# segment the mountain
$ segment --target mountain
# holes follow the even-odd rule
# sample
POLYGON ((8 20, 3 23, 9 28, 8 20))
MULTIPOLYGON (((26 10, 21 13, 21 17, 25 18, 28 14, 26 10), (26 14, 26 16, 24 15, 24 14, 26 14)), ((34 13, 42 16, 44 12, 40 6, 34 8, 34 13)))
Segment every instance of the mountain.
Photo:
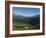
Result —
POLYGON ((21 25, 21 26, 24 25, 24 26, 27 26, 28 23, 30 26, 29 27, 31 27, 32 24, 33 27, 32 27, 32 30, 33 28, 38 28, 39 29, 40 28, 40 15, 31 16, 31 17, 25 17, 21 15, 13 15, 13 23, 17 24, 17 26, 21 25), (21 25, 21 24, 23 24, 21 25), (19 24, 20 23, 20 24, 19 24))
POLYGON ((15 15, 13 16, 14 22, 15 20, 20 21, 25 23, 33 24, 34 25, 35 23, 39 23, 40 20, 40 15, 36 15, 31 17, 25 17, 20 15, 15 15), (34 24, 33 23, 34 23, 34 24))

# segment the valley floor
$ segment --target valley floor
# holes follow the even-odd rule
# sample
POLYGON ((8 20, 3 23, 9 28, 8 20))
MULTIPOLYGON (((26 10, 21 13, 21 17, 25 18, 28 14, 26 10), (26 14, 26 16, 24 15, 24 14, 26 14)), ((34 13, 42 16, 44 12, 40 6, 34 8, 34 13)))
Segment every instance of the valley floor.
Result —
POLYGON ((34 26, 30 24, 19 22, 20 23, 17 22, 13 24, 13 30, 30 30, 35 29, 35 26, 34 26))

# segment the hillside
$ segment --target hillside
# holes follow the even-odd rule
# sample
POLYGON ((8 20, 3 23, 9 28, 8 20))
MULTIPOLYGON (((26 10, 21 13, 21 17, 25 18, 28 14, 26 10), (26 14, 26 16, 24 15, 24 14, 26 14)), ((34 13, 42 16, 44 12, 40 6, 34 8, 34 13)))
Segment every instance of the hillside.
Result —
POLYGON ((31 17, 26 17, 19 15, 13 15, 13 28, 14 26, 13 30, 27 30, 36 29, 40 29, 40 15, 36 15, 31 17))

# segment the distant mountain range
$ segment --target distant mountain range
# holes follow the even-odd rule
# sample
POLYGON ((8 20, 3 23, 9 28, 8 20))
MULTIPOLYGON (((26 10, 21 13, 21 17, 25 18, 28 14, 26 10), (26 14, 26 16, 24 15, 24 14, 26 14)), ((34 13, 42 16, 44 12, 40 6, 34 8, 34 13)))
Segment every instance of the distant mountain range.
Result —
POLYGON ((32 20, 34 22, 39 22, 40 20, 40 15, 36 15, 31 17, 26 17, 19 15, 14 15, 13 17, 14 21, 15 19, 19 21, 23 21, 29 23, 30 22, 31 24, 32 20))
POLYGON ((13 22, 20 22, 24 23, 31 24, 35 26, 37 26, 37 28, 40 28, 40 15, 36 15, 31 17, 26 17, 19 15, 13 15, 13 22))

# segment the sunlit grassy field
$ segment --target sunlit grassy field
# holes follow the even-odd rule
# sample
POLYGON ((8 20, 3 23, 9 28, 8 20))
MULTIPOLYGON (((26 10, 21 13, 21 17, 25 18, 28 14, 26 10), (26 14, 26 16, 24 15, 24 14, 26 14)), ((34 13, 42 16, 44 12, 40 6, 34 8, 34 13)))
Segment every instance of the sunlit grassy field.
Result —
POLYGON ((14 27, 13 30, 29 30, 35 28, 30 24, 28 24, 20 22, 15 22, 13 26, 14 27))

